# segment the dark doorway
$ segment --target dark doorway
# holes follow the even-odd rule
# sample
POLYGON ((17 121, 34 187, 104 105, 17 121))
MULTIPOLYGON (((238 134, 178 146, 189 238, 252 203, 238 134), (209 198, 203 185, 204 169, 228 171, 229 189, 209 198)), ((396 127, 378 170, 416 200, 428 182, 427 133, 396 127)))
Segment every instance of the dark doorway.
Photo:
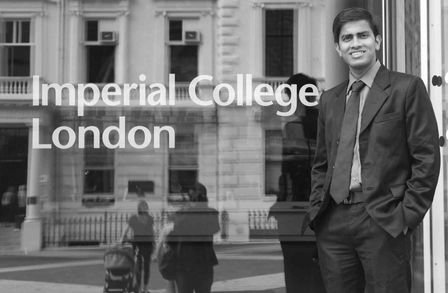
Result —
MULTIPOLYGON (((27 171, 28 149, 28 128, 0 128, 0 196, 2 196, 9 187, 13 187, 17 200, 17 194, 19 186, 27 184, 27 171)), ((10 213, 14 211, 5 211, 0 207, 0 219, 5 219, 5 212, 10 213)), ((17 201, 16 199, 15 205, 17 205, 17 201)))

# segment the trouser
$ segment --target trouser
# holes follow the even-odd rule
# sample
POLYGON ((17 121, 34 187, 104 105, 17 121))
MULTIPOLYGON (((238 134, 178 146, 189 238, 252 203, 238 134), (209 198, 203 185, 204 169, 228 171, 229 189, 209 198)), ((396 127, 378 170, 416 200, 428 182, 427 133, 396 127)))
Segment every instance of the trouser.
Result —
MULTIPOLYGON (((135 244, 134 245, 134 249, 137 249, 137 264, 136 264, 139 269, 143 268, 143 282, 145 286, 147 286, 149 282, 150 272, 151 254, 152 256, 153 247, 152 243, 137 243, 135 244)), ((142 273, 141 272, 136 274, 137 278, 137 284, 141 284, 141 277, 142 273)))
POLYGON ((300 266, 300 259, 303 253, 302 254, 300 243, 293 241, 281 241, 281 247, 283 256, 286 291, 288 293, 293 293, 300 292, 300 289, 303 284, 301 278, 299 278, 302 269, 300 266))
POLYGON ((367 213, 365 209, 365 203, 349 204, 336 204, 333 200, 328 208, 317 222, 315 226, 320 266, 327 293, 403 293, 410 292, 411 288, 410 253, 410 235, 402 233, 395 238, 383 230, 367 213))
POLYGON ((211 266, 198 271, 181 271, 177 273, 176 280, 177 287, 179 293, 210 293, 213 282, 213 276, 214 274, 213 269, 211 266))

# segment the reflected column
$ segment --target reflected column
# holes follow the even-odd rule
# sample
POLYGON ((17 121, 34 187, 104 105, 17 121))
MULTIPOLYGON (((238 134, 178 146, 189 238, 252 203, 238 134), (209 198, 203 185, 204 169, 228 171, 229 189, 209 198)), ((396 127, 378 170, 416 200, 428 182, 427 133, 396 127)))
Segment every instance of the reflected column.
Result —
POLYGON ((25 253, 42 250, 42 220, 40 216, 40 211, 39 196, 41 192, 40 189, 40 183, 41 151, 43 150, 33 148, 33 131, 37 131, 40 132, 40 129, 34 129, 30 126, 29 130, 28 141, 28 172, 27 187, 26 210, 26 215, 22 230, 21 248, 25 253))

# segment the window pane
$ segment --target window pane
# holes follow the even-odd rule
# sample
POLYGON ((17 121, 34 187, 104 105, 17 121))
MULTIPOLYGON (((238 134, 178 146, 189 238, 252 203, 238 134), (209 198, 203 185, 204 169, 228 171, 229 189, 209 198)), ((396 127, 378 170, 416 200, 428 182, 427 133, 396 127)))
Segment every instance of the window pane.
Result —
POLYGON ((265 76, 290 76, 293 72, 293 25, 294 15, 293 10, 266 10, 265 21, 265 76))
POLYGON ((114 60, 115 46, 87 46, 87 81, 94 83, 109 83, 114 82, 114 60))
POLYGON ((21 33, 20 42, 23 43, 29 43, 30 41, 30 22, 28 21, 21 21, 21 33))
POLYGON ((98 41, 98 21, 94 20, 92 20, 86 22, 86 41, 98 41))
POLYGON ((172 41, 182 41, 183 37, 182 36, 183 27, 182 29, 182 21, 180 20, 171 20, 169 23, 169 40, 172 41))
POLYGON ((84 173, 84 194, 107 193, 113 193, 113 182, 114 170, 94 170, 86 169, 84 173))
POLYGON ((11 47, 6 47, 6 56, 5 56, 7 64, 7 76, 30 76, 30 46, 13 46, 11 47))
POLYGON ((197 170, 170 170, 169 173, 169 192, 172 193, 187 193, 189 188, 193 187, 197 179, 197 170))
MULTIPOLYGON (((85 145, 84 153, 85 165, 86 169, 93 168, 114 168, 114 150, 108 148, 101 144, 99 148, 93 148, 93 136, 89 133, 85 136, 85 141, 86 147, 85 145)), ((101 141, 101 138, 98 139, 101 141)))
POLYGON ((8 43, 12 43, 13 41, 13 36, 14 22, 12 21, 8 21, 6 22, 5 23, 5 42, 8 43))
POLYGON ((183 82, 189 82, 198 75, 198 46, 191 45, 193 46, 171 46, 171 64, 170 73, 175 73, 176 81, 183 82))

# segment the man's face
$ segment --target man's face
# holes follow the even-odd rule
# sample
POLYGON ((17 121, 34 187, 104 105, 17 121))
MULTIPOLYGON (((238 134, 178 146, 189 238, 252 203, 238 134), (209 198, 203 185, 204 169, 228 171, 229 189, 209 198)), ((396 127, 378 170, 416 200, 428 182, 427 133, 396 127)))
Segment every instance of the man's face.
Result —
POLYGON ((360 75, 366 72, 376 61, 376 50, 379 50, 381 42, 381 38, 379 35, 375 37, 373 32, 367 20, 360 20, 358 21, 348 22, 342 26, 338 43, 336 43, 336 49, 339 55, 348 65, 352 73, 356 75, 360 75))

